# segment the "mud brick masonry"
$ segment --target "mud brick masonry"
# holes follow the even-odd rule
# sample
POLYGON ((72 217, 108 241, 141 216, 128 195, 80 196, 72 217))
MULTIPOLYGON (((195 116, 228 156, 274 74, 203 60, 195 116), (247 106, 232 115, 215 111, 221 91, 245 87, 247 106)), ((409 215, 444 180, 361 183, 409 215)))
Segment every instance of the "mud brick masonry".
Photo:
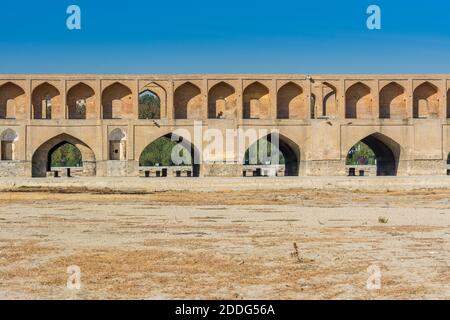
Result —
MULTIPOLYGON (((225 137, 225 129, 277 129, 279 133, 280 149, 286 160, 286 175, 311 176, 346 175, 346 157, 352 146, 361 141, 370 146, 376 155, 378 175, 445 175, 447 171, 447 160, 450 149, 450 75, 212 75, 0 75, 0 124, 1 146, 0 176, 19 177, 45 177, 49 169, 49 154, 63 143, 70 142, 82 152, 82 174, 88 176, 139 176, 139 156, 146 146, 160 137, 169 134, 178 128, 183 128, 194 134, 194 120, 201 120, 204 128, 220 129, 225 137), (146 90, 160 99, 160 119, 139 119, 139 95, 146 90), (84 107, 83 113, 76 111, 81 100, 84 107)), ((205 159, 194 172, 197 176, 242 176, 245 171, 243 159, 236 152, 232 163, 222 163, 213 159, 205 159)), ((194 145, 191 152, 203 152, 194 145)))

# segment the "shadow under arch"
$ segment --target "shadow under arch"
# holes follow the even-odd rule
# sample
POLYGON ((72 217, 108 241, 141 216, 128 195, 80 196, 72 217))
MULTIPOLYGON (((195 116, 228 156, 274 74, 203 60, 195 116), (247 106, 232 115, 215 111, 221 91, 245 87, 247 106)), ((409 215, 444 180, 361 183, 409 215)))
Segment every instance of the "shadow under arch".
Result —
POLYGON ((82 156, 83 171, 83 175, 88 176, 96 176, 96 161, 95 154, 89 146, 80 140, 68 134, 63 133, 52 138, 43 143, 42 145, 37 148, 32 157, 32 177, 46 177, 47 173, 51 168, 51 156, 54 151, 61 146, 66 143, 72 144, 74 146, 79 150, 82 156))
POLYGON ((396 176, 400 157, 401 150, 401 146, 396 142, 390 138, 383 134, 377 132, 367 136, 359 141, 365 144, 372 150, 375 155, 377 171, 377 176, 396 176))
POLYGON ((189 152, 190 156, 191 163, 188 165, 192 166, 192 177, 200 177, 200 164, 201 154, 197 147, 187 139, 183 137, 172 132, 170 132, 157 138, 151 142, 144 148, 140 154, 139 159, 139 166, 141 167, 156 166, 156 160, 151 159, 145 154, 148 152, 161 152, 167 154, 160 154, 157 161, 158 165, 161 165, 160 161, 162 161, 158 159, 164 158, 162 165, 164 166, 178 166, 171 161, 170 156, 172 152, 172 148, 176 145, 179 145, 189 152))
POLYGON ((246 150, 243 161, 243 165, 247 165, 246 160, 246 156, 251 147, 256 144, 263 139, 271 143, 278 141, 278 146, 279 152, 283 155, 285 167, 284 176, 298 176, 300 171, 300 162, 301 154, 299 146, 295 142, 283 135, 278 133, 271 133, 256 141, 246 150))

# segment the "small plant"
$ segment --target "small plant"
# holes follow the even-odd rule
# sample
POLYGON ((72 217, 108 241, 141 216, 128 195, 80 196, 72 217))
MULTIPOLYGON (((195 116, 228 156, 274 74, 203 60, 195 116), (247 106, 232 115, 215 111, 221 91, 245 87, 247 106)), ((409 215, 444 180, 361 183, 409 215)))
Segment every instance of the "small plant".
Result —
POLYGON ((295 259, 296 260, 298 261, 296 262, 302 263, 302 259, 301 259, 298 251, 298 247, 295 241, 293 244, 294 250, 291 254, 291 257, 295 259))
POLYGON ((381 216, 379 217, 378 218, 378 222, 384 224, 388 223, 389 219, 385 217, 381 216))

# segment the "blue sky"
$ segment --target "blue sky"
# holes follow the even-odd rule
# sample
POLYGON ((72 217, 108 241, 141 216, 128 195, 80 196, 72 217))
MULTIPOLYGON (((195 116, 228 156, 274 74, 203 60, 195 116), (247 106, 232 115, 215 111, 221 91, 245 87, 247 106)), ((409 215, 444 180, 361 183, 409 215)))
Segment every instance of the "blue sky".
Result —
POLYGON ((450 73, 450 2, 445 0, 417 1, 391 0, 324 0, 320 1, 282 0, 275 1, 257 0, 221 0, 166 1, 140 0, 118 1, 91 0, 25 1, 2 0, 0 7, 0 73, 143 73, 160 74, 183 73, 427 73, 450 73), (366 9, 371 4, 378 4, 382 11, 382 30, 371 31, 366 28, 366 9), (66 28, 66 9, 71 4, 79 5, 82 11, 82 30, 70 31, 66 28))

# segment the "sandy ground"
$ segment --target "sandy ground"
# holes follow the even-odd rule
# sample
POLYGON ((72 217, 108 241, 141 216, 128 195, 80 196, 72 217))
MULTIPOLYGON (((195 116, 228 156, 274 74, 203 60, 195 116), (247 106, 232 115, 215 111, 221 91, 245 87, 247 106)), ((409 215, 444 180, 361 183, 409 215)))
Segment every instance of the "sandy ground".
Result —
POLYGON ((166 190, 120 194, 110 192, 69 190, 65 193, 34 189, 0 193, 0 299, 53 299, 161 299, 172 298, 243 299, 404 299, 450 299, 450 189, 400 191, 318 190, 292 187, 281 189, 269 182, 258 182, 258 188, 252 189, 253 180, 245 180, 249 187, 236 190, 217 189, 208 191, 166 190), (78 265, 81 271, 81 290, 67 290, 67 266, 78 265), (381 289, 367 290, 370 266, 377 266, 381 272, 381 289))

